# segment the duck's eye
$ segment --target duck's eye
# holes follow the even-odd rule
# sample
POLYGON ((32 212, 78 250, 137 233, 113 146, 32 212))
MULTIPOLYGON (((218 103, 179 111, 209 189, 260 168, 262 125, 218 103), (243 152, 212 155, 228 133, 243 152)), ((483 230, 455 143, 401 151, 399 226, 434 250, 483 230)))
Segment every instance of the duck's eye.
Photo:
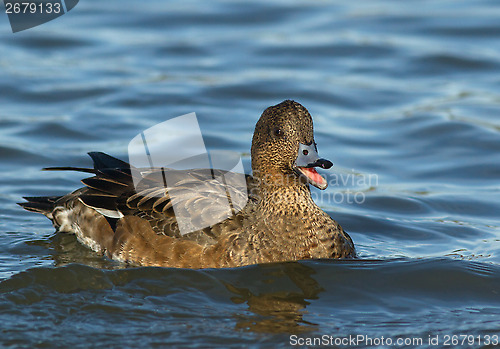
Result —
POLYGON ((284 131, 280 128, 275 128, 273 131, 274 135, 280 137, 282 137, 284 135, 284 131))

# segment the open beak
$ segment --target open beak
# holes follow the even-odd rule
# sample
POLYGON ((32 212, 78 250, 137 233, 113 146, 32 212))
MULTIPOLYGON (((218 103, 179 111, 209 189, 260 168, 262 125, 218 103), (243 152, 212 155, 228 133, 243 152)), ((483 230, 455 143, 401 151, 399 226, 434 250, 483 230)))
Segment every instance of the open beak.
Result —
POLYGON ((322 190, 326 189, 328 185, 327 181, 324 177, 317 173, 314 167, 320 167, 324 169, 328 169, 333 166, 333 163, 325 159, 319 158, 317 151, 316 145, 313 141, 311 144, 307 145, 299 143, 299 149, 297 157, 294 166, 295 171, 306 179, 308 183, 322 190))

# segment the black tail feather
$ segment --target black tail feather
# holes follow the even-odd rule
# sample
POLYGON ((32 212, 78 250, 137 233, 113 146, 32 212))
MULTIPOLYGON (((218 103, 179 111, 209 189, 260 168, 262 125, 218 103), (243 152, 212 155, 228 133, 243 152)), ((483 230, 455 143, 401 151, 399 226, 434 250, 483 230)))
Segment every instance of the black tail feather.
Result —
POLYGON ((113 157, 102 152, 89 152, 88 154, 92 159, 94 163, 94 168, 68 167, 69 166, 57 167, 53 167, 43 168, 43 170, 48 171, 73 171, 90 173, 95 174, 112 170, 119 170, 128 174, 130 173, 130 166, 128 163, 113 157))
POLYGON ((41 170, 48 171, 72 171, 83 172, 95 174, 98 172, 94 169, 89 168, 69 167, 47 167, 49 168, 44 168, 41 170))
POLYGON ((107 177, 100 177, 97 176, 84 179, 81 182, 90 188, 107 194, 113 194, 118 192, 122 192, 129 187, 129 183, 123 183, 116 181, 111 178, 107 177))
POLYGON ((94 163, 94 170, 113 169, 128 169, 131 167, 128 163, 113 157, 102 152, 89 152, 88 154, 92 159, 94 163))
POLYGON ((29 211, 45 214, 46 215, 52 212, 55 206, 57 201, 62 197, 60 196, 50 196, 48 197, 22 197, 28 202, 18 203, 18 205, 29 211))
MULTIPOLYGON (((109 210, 116 210, 116 199, 125 191, 131 188, 133 184, 133 180, 129 164, 123 161, 101 152, 88 152, 94 163, 94 168, 70 167, 51 167, 42 169, 49 171, 76 171, 94 174, 96 176, 81 180, 87 187, 84 195, 78 196, 87 206, 98 208, 103 208, 109 210)), ((21 207, 27 210, 48 215, 52 212, 61 196, 51 196, 49 197, 24 197, 28 202, 18 203, 21 207)))

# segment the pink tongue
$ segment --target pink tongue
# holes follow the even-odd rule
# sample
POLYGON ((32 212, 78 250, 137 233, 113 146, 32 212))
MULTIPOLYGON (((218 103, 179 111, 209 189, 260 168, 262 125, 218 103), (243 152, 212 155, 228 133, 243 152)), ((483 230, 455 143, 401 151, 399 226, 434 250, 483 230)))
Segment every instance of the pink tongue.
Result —
POLYGON ((323 185, 326 184, 326 180, 320 175, 319 175, 315 169, 311 167, 312 168, 301 167, 302 172, 312 181, 319 184, 319 185, 323 185))

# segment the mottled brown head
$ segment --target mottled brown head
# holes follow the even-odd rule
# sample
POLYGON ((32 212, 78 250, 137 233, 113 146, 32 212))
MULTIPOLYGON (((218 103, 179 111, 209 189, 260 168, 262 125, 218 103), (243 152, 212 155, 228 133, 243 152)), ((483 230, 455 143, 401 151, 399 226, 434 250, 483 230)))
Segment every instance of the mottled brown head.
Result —
POLYGON ((308 182, 322 189, 326 189, 326 182, 313 168, 317 166, 328 168, 332 166, 330 161, 318 158, 314 138, 312 117, 304 106, 294 101, 286 100, 279 104, 266 109, 257 123, 254 133, 251 152, 252 158, 252 168, 255 176, 262 178, 266 176, 284 176, 295 178, 303 177, 308 182))

